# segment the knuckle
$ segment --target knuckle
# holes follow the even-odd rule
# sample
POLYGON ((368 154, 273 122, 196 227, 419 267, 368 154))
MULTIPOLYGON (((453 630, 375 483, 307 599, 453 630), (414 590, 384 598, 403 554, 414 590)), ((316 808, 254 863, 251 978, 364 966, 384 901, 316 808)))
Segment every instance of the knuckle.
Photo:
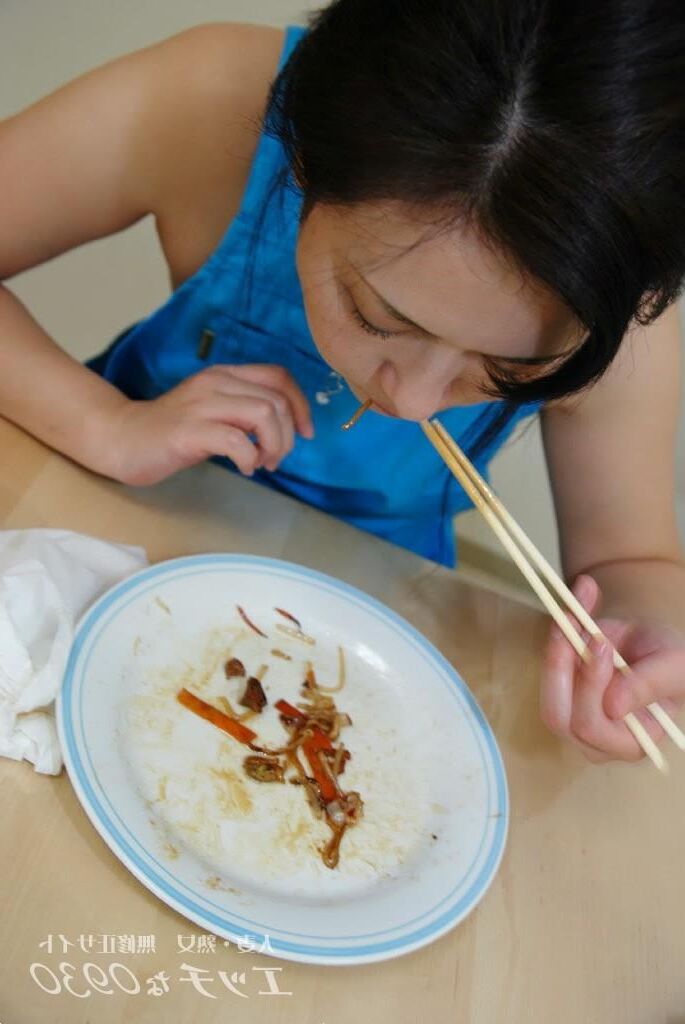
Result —
POLYGON ((274 397, 273 404, 277 412, 282 416, 288 415, 289 407, 287 399, 282 394, 278 393, 274 397))
POLYGON ((212 372, 212 368, 208 368, 200 371, 187 381, 189 391, 194 395, 200 395, 204 394, 213 378, 212 372))
POLYGON ((273 415, 273 407, 269 399, 257 398, 254 400, 253 411, 256 419, 262 422, 270 420, 273 415))
POLYGON ((242 431, 238 428, 230 425, 225 426, 225 434, 226 442, 231 445, 234 446, 238 445, 242 441, 244 436, 242 431))
POLYGON ((548 646, 544 655, 544 665, 545 671, 549 674, 554 674, 563 671, 569 659, 566 650, 561 641, 553 640, 548 646))

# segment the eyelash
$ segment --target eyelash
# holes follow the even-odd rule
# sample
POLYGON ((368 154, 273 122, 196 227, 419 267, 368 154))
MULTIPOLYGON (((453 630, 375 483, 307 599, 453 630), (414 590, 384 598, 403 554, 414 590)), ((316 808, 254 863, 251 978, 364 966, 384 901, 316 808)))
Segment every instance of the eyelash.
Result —
POLYGON ((368 322, 356 306, 352 306, 350 311, 351 315, 360 328, 369 334, 383 339, 387 339, 393 336, 394 332, 383 330, 376 327, 368 322))

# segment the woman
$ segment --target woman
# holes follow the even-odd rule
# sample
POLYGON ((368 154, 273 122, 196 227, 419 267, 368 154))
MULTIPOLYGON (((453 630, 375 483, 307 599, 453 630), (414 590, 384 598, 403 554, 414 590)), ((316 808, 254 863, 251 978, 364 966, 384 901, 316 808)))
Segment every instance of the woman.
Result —
MULTIPOLYGON (((127 331, 88 370, 67 358, 7 288, 0 293, 1 413, 89 468, 130 484, 149 484, 207 457, 219 457, 241 471, 441 562, 453 561, 451 518, 468 503, 412 422, 437 412, 482 468, 518 420, 542 408, 543 432, 557 512, 565 572, 591 613, 602 603, 602 627, 636 671, 630 686, 612 672, 611 650, 594 644, 592 664, 584 667, 555 629, 550 636, 543 667, 542 714, 550 728, 577 741, 591 759, 641 756, 621 717, 655 699, 671 709, 685 691, 685 579, 673 508, 673 440, 678 404, 678 342, 672 305, 683 276, 683 14, 676 2, 565 6, 533 0, 337 0, 313 20, 308 33, 225 25, 202 27, 97 70, 0 125, 0 274, 4 279, 83 242, 118 231, 152 213, 174 290, 167 304, 127 331), (338 429, 360 399, 374 406, 349 436, 338 429)), ((659 732, 648 714, 638 711, 654 736, 659 732)))

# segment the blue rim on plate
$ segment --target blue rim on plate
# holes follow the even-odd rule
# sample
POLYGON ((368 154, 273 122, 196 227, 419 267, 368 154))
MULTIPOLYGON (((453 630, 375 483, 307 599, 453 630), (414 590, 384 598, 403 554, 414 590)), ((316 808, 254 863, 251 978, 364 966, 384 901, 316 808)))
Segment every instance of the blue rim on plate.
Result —
POLYGON ((476 906, 491 884, 504 853, 509 819, 508 791, 501 755, 490 727, 473 695, 448 661, 414 627, 382 603, 351 586, 329 576, 295 564, 257 556, 212 554, 179 558, 151 566, 113 587, 92 606, 78 625, 56 705, 57 726, 65 762, 72 785, 91 822, 113 852, 132 873, 161 900, 208 931, 234 940, 249 935, 256 946, 267 942, 275 956, 294 961, 334 965, 366 963, 397 957, 426 945, 452 929, 476 906), (179 879, 145 847, 114 808, 91 760, 83 724, 82 696, 87 682, 89 655, 101 632, 109 627, 123 607, 163 581, 209 573, 247 571, 305 581, 363 608, 366 612, 401 633, 404 639, 417 646, 437 670, 456 700, 470 712, 469 724, 476 739, 487 784, 487 812, 478 851, 470 868, 447 895, 419 916, 388 929, 347 936, 336 944, 334 936, 280 932, 214 902, 179 879))

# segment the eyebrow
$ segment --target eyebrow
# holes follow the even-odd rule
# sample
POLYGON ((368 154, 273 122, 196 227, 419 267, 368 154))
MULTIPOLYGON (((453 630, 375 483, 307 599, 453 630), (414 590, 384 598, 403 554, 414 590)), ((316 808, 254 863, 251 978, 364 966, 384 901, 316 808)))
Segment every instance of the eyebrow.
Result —
MULTIPOLYGON (((439 336, 423 327, 397 309, 382 296, 376 289, 361 273, 354 265, 350 264, 360 279, 379 301, 388 313, 400 322, 415 328, 425 335, 432 338, 439 338, 439 336)), ((545 365, 556 361, 570 354, 571 353, 558 353, 547 356, 533 357, 485 356, 493 361, 512 363, 518 365, 545 365)))

